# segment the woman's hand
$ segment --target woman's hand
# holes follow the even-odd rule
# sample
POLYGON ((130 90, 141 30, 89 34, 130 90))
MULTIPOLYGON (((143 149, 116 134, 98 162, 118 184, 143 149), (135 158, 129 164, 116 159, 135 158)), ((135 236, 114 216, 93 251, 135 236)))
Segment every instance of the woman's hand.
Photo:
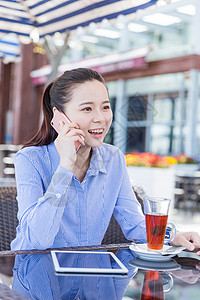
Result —
POLYGON ((182 268, 175 270, 171 271, 170 273, 174 276, 187 283, 192 284, 196 283, 200 277, 200 260, 195 258, 187 257, 178 257, 178 256, 173 258, 178 264, 182 268))
POLYGON ((200 255, 200 235, 196 232, 177 232, 176 235, 175 239, 170 244, 173 246, 182 246, 186 247, 187 250, 192 251, 197 251, 196 254, 199 255, 200 255))
POLYGON ((184 269, 180 268, 182 269, 171 271, 170 273, 177 278, 183 281, 188 283, 189 284, 194 284, 199 280, 200 276, 200 272, 197 268, 196 270, 184 269))
POLYGON ((69 123, 65 124, 62 122, 60 122, 60 132, 55 140, 55 145, 60 157, 60 165, 69 170, 73 170, 74 165, 76 160, 76 155, 75 142, 80 142, 83 146, 85 145, 84 141, 80 136, 80 135, 84 138, 85 135, 83 131, 79 129, 79 128, 78 124, 74 123, 69 123))

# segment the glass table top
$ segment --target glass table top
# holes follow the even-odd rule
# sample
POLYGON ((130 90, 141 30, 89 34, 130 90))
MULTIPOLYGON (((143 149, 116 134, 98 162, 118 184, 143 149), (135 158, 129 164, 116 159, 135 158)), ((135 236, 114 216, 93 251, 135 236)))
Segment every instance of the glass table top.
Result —
MULTIPOLYGON (((181 300, 186 299, 185 294, 189 300, 199 300, 200 280, 200 258, 193 253, 183 251, 172 259, 165 262, 160 262, 144 261, 137 257, 137 255, 128 248, 114 251, 116 255, 128 270, 128 275, 124 276, 95 276, 91 275, 85 276, 76 275, 65 276, 55 274, 52 258, 50 253, 40 253, 16 255, 17 256, 7 255, 0 255, 0 280, 4 284, 0 286, 0 292, 3 285, 7 285, 10 288, 23 298, 47 300, 70 299, 85 299, 90 300, 100 299, 104 300, 111 299, 171 299, 177 299, 181 300)), ((4 298, 8 300, 13 298, 4 298)))

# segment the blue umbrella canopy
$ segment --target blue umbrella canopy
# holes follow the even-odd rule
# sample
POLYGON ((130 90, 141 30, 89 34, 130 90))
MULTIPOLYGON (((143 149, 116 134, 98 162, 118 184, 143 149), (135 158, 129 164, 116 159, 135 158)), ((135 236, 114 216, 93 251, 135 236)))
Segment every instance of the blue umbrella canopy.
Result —
POLYGON ((78 26, 87 27, 91 22, 98 23, 105 19, 111 20, 116 18, 120 15, 129 15, 134 14, 137 10, 146 8, 155 4, 159 0, 109 0, 105 1, 99 0, 5 0, 0 2, 0 36, 10 33, 14 33, 19 37, 21 42, 31 42, 30 36, 33 30, 37 28, 40 40, 46 35, 52 35, 56 32, 62 32, 75 30, 78 26))
POLYGON ((5 35, 1 38, 0 39, 0 59, 1 59, 6 63, 19 61, 21 57, 20 54, 20 43, 16 35, 11 33, 5 35))

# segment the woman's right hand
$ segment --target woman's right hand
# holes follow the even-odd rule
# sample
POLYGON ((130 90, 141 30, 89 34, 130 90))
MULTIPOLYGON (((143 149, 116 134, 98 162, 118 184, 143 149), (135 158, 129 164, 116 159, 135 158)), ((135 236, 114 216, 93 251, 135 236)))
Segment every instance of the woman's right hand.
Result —
POLYGON ((76 160, 76 155, 75 142, 80 142, 83 146, 85 145, 84 141, 80 136, 80 135, 84 138, 85 135, 83 131, 79 129, 79 128, 78 124, 74 123, 69 123, 65 124, 62 122, 60 122, 60 131, 56 139, 55 140, 55 145, 57 150, 60 157, 60 165, 69 170, 73 170, 74 165, 76 160))

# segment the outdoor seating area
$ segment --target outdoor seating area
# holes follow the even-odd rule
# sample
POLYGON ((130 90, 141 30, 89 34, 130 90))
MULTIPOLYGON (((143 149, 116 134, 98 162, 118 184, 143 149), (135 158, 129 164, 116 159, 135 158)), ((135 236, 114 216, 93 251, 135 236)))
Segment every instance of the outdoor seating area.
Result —
MULTIPOLYGON (((10 251, 10 243, 15 236, 15 230, 18 223, 17 218, 17 210, 18 212, 16 197, 16 186, 0 186, 0 208, 1 212, 0 217, 0 278, 2 283, 0 285, 0 299, 27 299, 26 297, 12 289, 13 280, 12 269, 16 258, 20 256, 30 258, 30 263, 33 256, 37 256, 36 260, 41 259, 48 258, 50 254, 51 249, 43 250, 28 250, 10 251)), ((113 215, 101 245, 82 247, 63 248, 58 250, 66 251, 105 251, 105 250, 120 254, 119 258, 125 263, 126 259, 131 260, 129 253, 127 258, 127 252, 132 242, 126 239, 119 225, 113 215)), ((187 257, 182 256, 181 267, 184 271, 187 264, 187 273, 190 269, 194 274, 193 283, 188 284, 186 278, 181 281, 175 276, 177 276, 175 271, 171 273, 173 284, 172 283, 170 293, 171 297, 175 297, 177 290, 187 291, 197 296, 198 284, 195 284, 199 277, 194 265, 198 261, 192 253, 185 256, 187 257)), ((135 299, 136 295, 141 296, 135 284, 140 285, 140 290, 145 283, 146 270, 150 267, 151 272, 155 272, 155 277, 158 271, 158 265, 153 271, 152 266, 148 266, 148 262, 145 262, 145 268, 141 265, 138 270, 137 274, 130 280, 130 279, 123 282, 123 276, 120 280, 120 287, 116 292, 120 294, 124 293, 124 299, 131 296, 131 299, 135 299)), ((143 198, 145 194, 142 188, 136 185, 132 187, 136 195, 138 200, 143 206, 143 198)), ((36 268, 34 272, 34 279, 42 272, 36 268)), ((133 268, 134 264, 134 259, 132 262, 133 263, 132 267, 128 267, 130 273, 135 272, 133 268)), ((91 289, 95 289, 91 280, 90 287, 91 289)), ((180 262, 180 258, 178 256, 176 261, 180 262)), ((87 277, 90 283, 91 278, 93 277, 87 277)), ((176 268, 176 264, 175 262, 174 268, 176 268)), ((101 277, 97 277, 102 281, 101 277)), ((31 288, 35 288, 33 284, 31 288)), ((45 281, 45 286, 48 284, 45 281)), ((160 267, 162 271, 162 265, 160 267)), ((101 291, 103 294, 103 289, 101 291)))
MULTIPOLYGON (((187 213, 190 219, 188 223, 190 229, 196 230, 200 229, 200 225, 197 218, 200 216, 200 171, 196 171, 188 175, 184 172, 178 172, 175 178, 174 193, 174 205, 175 213, 173 214, 174 220, 181 227, 187 228, 185 221, 185 213, 187 213)), ((16 228, 18 224, 17 216, 18 206, 16 198, 17 194, 16 184, 14 178, 14 171, 9 176, 7 173, 6 182, 4 177, 0 179, 0 209, 2 213, 0 215, 0 251, 10 250, 10 244, 16 235, 16 228)), ((130 242, 125 237, 116 219, 112 216, 109 226, 102 242, 102 244, 114 244, 130 242)), ((143 209, 143 198, 147 195, 143 188, 134 181, 132 184, 134 192, 143 209)), ((12 160, 15 153, 19 147, 12 147, 12 145, 6 146, 1 148, 7 155, 9 148, 9 154, 12 150, 12 160)))
MULTIPOLYGON (((175 222, 179 230, 192 230, 196 231, 200 230, 200 225, 199 221, 200 215, 200 175, 199 171, 195 171, 188 176, 186 176, 185 172, 179 172, 179 175, 176 175, 174 189, 174 212, 171 221, 175 222), (188 219, 187 223, 185 223, 185 219, 186 215, 188 219)), ((16 228, 18 224, 17 216, 18 208, 16 197, 17 195, 16 184, 12 173, 10 178, 6 177, 0 178, 0 209, 2 213, 0 215, 0 251, 5 251, 10 250, 10 244, 16 235, 16 228)), ((115 219, 113 215, 101 245, 124 243, 131 243, 125 237, 116 219, 115 219)), ((147 195, 142 187, 134 182, 133 183, 133 190, 143 209, 143 198, 147 195)), ((10 147, 13 151, 14 148, 10 147)))
POLYGON ((200 76, 200 0, 115 0, 110 1, 96 0, 26 0, 0 1, 0 300, 166 300, 199 300, 200 282, 200 76))
MULTIPOLYGON (((17 191, 16 186, 0 186, 0 212, 1 210, 0 219, 0 251, 10 250, 10 245, 11 241, 15 238, 16 234, 16 228, 18 224, 17 216, 18 208, 17 199, 16 201, 17 191)), ((112 216, 111 220, 103 240, 101 244, 114 244, 125 243, 129 242, 125 237, 116 219, 112 216)), ((139 202, 142 204, 142 197, 144 193, 141 188, 138 188, 138 186, 133 187, 133 189, 139 202)))
POLYGON ((200 172, 196 171, 191 174, 187 174, 183 173, 183 174, 176 175, 175 182, 175 207, 176 209, 189 210, 193 214, 198 211, 200 211, 200 172))
POLYGON ((6 185, 10 186, 11 185, 15 185, 15 178, 14 161, 14 157, 17 152, 18 151, 22 148, 21 147, 20 145, 6 144, 1 144, 0 147, 0 185, 6 185))
POLYGON ((16 198, 17 193, 16 188, 15 186, 0 186, 0 212, 1 210, 0 219, 0 251, 9 250, 11 241, 16 237, 16 228, 18 224, 17 215, 18 210, 18 206, 16 198))

